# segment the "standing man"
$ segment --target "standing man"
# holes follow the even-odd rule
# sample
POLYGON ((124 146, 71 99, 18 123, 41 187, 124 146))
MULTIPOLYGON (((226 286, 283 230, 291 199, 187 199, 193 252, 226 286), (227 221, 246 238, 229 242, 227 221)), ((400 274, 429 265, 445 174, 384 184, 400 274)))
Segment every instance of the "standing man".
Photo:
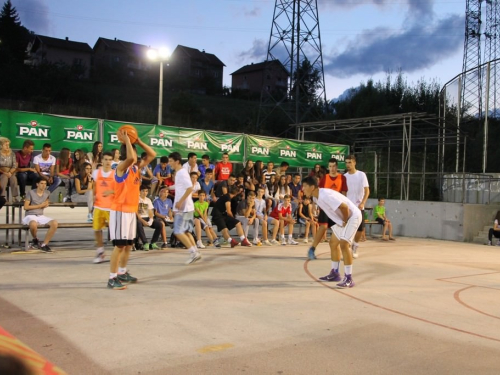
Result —
POLYGON ((233 172, 233 168, 232 163, 229 162, 229 156, 227 152, 226 152, 222 154, 222 162, 218 162, 216 165, 215 170, 215 179, 218 180, 223 180, 221 181, 227 180, 232 173, 233 172))
POLYGON ((175 190, 176 192, 174 202, 174 227, 173 232, 177 239, 187 248, 190 253, 190 257, 185 264, 191 264, 201 259, 201 255, 197 247, 196 242, 191 234, 194 230, 194 203, 192 198, 193 186, 190 176, 186 169, 181 164, 182 158, 178 152, 174 152, 169 155, 169 165, 175 172, 175 190))
MULTIPOLYGON (((336 158, 330 158, 328 166, 329 174, 324 176, 320 181, 318 185, 321 188, 331 189, 337 191, 345 196, 348 190, 346 177, 338 172, 338 166, 336 158)), ((325 213, 321 210, 318 217, 318 223, 319 227, 314 236, 313 243, 308 252, 308 258, 312 260, 316 259, 315 250, 324 237, 328 227, 332 227, 334 224, 325 213)))
POLYGON ((22 149, 15 153, 17 165, 17 178, 19 186, 21 199, 24 199, 25 195, 25 191, 27 183, 33 184, 37 176, 36 169, 31 166, 34 143, 32 140, 25 140, 23 144, 22 149))
POLYGON ((188 158, 187 162, 182 165, 183 168, 187 170, 188 174, 192 174, 190 173, 195 172, 198 174, 198 177, 200 174, 197 163, 197 156, 196 154, 191 152, 191 153, 188 154, 188 158))
POLYGON ((330 220, 335 223, 332 227, 332 235, 330 241, 330 247, 332 262, 332 266, 328 281, 341 281, 336 285, 340 288, 352 288, 355 284, 352 278, 352 267, 353 259, 349 247, 356 233, 362 218, 361 211, 346 197, 332 189, 318 188, 317 182, 314 177, 308 176, 303 181, 303 189, 306 196, 311 196, 316 204, 322 209, 330 220), (341 253, 344 261, 344 269, 345 275, 342 281, 339 272, 341 253))
POLYGON ((104 152, 102 155, 102 168, 95 169, 92 173, 92 177, 94 181, 93 188, 94 201, 93 218, 93 229, 97 246, 96 255, 94 259, 94 263, 102 263, 105 257, 102 230, 109 226, 110 212, 114 197, 114 188, 115 180, 114 171, 111 167, 113 160, 113 155, 109 152, 104 152))
POLYGON ((126 131, 117 131, 118 140, 122 143, 120 151, 120 159, 123 161, 117 165, 115 173, 115 192, 113 202, 111 206, 109 228, 110 226, 110 237, 114 245, 114 249, 111 255, 110 264, 110 274, 108 284, 108 288, 119 290, 127 288, 121 283, 133 283, 137 282, 137 278, 131 276, 127 270, 127 264, 136 234, 136 214, 139 203, 139 197, 141 178, 141 168, 148 165, 156 156, 156 152, 154 151, 138 137, 136 142, 146 153, 146 157, 140 159, 138 164, 138 158, 135 144, 131 143, 126 131))
POLYGON ((45 143, 42 149, 42 153, 34 157, 33 161, 36 171, 41 178, 47 181, 48 190, 51 194, 60 184, 62 180, 55 174, 56 158, 51 155, 51 144, 45 143))
MULTIPOLYGON (((364 217, 364 208, 370 193, 368 180, 365 173, 356 169, 356 159, 354 155, 348 155, 346 158, 346 168, 347 172, 345 175, 347 182, 348 189, 347 196, 361 211, 363 219, 364 217)), ((358 258, 357 250, 359 245, 358 242, 361 236, 365 226, 363 221, 362 219, 352 245, 353 258, 358 258)))
POLYGON ((46 252, 52 252, 48 245, 50 240, 55 233, 58 227, 58 221, 43 215, 43 209, 49 206, 49 200, 50 192, 46 189, 47 185, 47 181, 40 177, 35 180, 36 189, 31 189, 24 202, 24 209, 26 210, 26 214, 23 220, 23 225, 29 225, 30 231, 33 238, 32 243, 34 247, 46 252), (42 243, 40 243, 37 237, 37 233, 38 225, 48 225, 49 228, 42 243))

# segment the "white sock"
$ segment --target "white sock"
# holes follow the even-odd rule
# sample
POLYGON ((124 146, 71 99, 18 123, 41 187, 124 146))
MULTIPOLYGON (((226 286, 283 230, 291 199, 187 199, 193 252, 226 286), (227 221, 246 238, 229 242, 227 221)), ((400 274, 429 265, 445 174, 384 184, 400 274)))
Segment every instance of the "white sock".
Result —
POLYGON ((104 252, 104 248, 103 247, 99 247, 98 249, 97 247, 97 254, 100 254, 104 252))
POLYGON ((127 270, 126 268, 119 267, 118 274, 124 274, 128 271, 127 270))
POLYGON ((192 246, 187 250, 191 253, 196 253, 198 250, 196 246, 192 246))
POLYGON ((336 271, 334 272, 338 272, 340 263, 340 261, 332 261, 332 269, 336 271))
POLYGON ((117 273, 110 273, 109 279, 113 279, 113 278, 117 277, 117 273))
POLYGON ((348 275, 352 275, 352 265, 344 265, 344 269, 346 277, 348 275))
POLYGON ((359 244, 357 242, 353 241, 353 246, 358 246, 359 244))
POLYGON ((240 235, 240 239, 242 242, 245 238, 245 237, 243 234, 241 237, 240 235))
POLYGON ((227 240, 228 244, 229 243, 233 240, 232 237, 229 237, 227 240))

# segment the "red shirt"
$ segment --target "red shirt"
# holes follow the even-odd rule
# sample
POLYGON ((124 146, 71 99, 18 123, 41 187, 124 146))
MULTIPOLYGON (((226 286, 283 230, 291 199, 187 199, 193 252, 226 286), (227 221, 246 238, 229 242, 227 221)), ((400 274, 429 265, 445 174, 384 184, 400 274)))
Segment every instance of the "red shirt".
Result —
POLYGON ((337 176, 336 177, 332 177, 328 174, 327 173, 320 181, 318 185, 319 188, 326 188, 334 190, 338 192, 348 191, 347 184, 345 176, 341 174, 337 174, 337 176))
POLYGON ((232 172, 233 168, 232 163, 226 163, 218 162, 215 168, 215 172, 214 170, 216 180, 227 180, 232 172))
POLYGON ((279 220, 279 213, 281 213, 282 217, 292 216, 291 215, 291 205, 287 206, 289 207, 283 207, 285 206, 281 203, 274 208, 270 215, 272 217, 279 220))
POLYGON ((18 168, 28 168, 30 167, 30 163, 32 159, 32 154, 28 154, 24 155, 23 154, 21 150, 20 150, 15 153, 16 159, 17 165, 18 163, 18 168))

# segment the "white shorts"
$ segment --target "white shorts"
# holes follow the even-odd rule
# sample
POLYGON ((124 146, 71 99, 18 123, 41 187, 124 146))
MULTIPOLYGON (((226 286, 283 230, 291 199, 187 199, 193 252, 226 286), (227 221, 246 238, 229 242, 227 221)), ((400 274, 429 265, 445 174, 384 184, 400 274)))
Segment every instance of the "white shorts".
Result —
POLYGON ((340 240, 344 240, 350 244, 351 244, 354 238, 359 226, 361 222, 362 217, 361 213, 356 212, 351 216, 347 222, 344 227, 342 227, 336 224, 331 227, 334 235, 340 240))
POLYGON ((23 225, 30 225, 28 224, 32 221, 36 221, 39 225, 45 225, 54 220, 55 219, 42 215, 28 215, 24 217, 22 221, 23 225))
POLYGON ((212 227, 212 225, 210 220, 209 217, 207 222, 205 222, 205 220, 200 217, 195 217, 195 219, 199 220, 202 228, 204 231, 206 228, 207 227, 212 227))
POLYGON ((111 210, 110 213, 109 225, 110 237, 111 240, 127 240, 132 241, 136 236, 137 225, 136 224, 136 215, 137 214, 111 210))
POLYGON ((267 221, 268 225, 272 225, 275 219, 276 220, 279 222, 279 219, 276 219, 270 216, 269 215, 267 221))

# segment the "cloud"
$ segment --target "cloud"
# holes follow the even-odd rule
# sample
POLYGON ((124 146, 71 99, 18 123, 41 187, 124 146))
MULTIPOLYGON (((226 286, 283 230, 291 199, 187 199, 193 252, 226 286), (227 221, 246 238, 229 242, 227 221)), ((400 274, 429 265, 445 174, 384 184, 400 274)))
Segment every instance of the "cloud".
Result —
POLYGON ((324 55, 325 64, 324 69, 326 74, 341 78, 345 78, 357 74, 369 75, 401 68, 404 72, 412 72, 429 67, 446 58, 463 46, 463 35, 459 30, 463 29, 464 16, 452 15, 433 24, 425 24, 415 23, 402 33, 396 33, 391 29, 381 27, 366 31, 348 43, 347 48, 341 53, 330 56, 324 55))
POLYGON ((260 17, 261 15, 261 9, 258 7, 254 7, 253 9, 249 10, 248 11, 246 7, 244 7, 243 10, 245 16, 248 17, 260 17))
POLYGON ((237 59, 238 58, 239 63, 260 62, 265 61, 267 57, 268 44, 265 40, 261 39, 254 39, 252 46, 249 50, 238 53, 237 59))
POLYGON ((46 3, 46 0, 12 0, 12 3, 19 13, 22 24, 30 30, 40 34, 49 33, 50 31, 49 9, 46 3))
MULTIPOLYGON (((395 5, 394 0, 318 0, 319 7, 325 10, 343 8, 354 8, 360 6, 365 6, 371 3, 376 6, 381 7, 391 7, 395 5)), ((407 4, 410 14, 414 17, 418 17, 424 15, 431 15, 433 12, 433 6, 434 0, 403 0, 402 4, 407 4)))

